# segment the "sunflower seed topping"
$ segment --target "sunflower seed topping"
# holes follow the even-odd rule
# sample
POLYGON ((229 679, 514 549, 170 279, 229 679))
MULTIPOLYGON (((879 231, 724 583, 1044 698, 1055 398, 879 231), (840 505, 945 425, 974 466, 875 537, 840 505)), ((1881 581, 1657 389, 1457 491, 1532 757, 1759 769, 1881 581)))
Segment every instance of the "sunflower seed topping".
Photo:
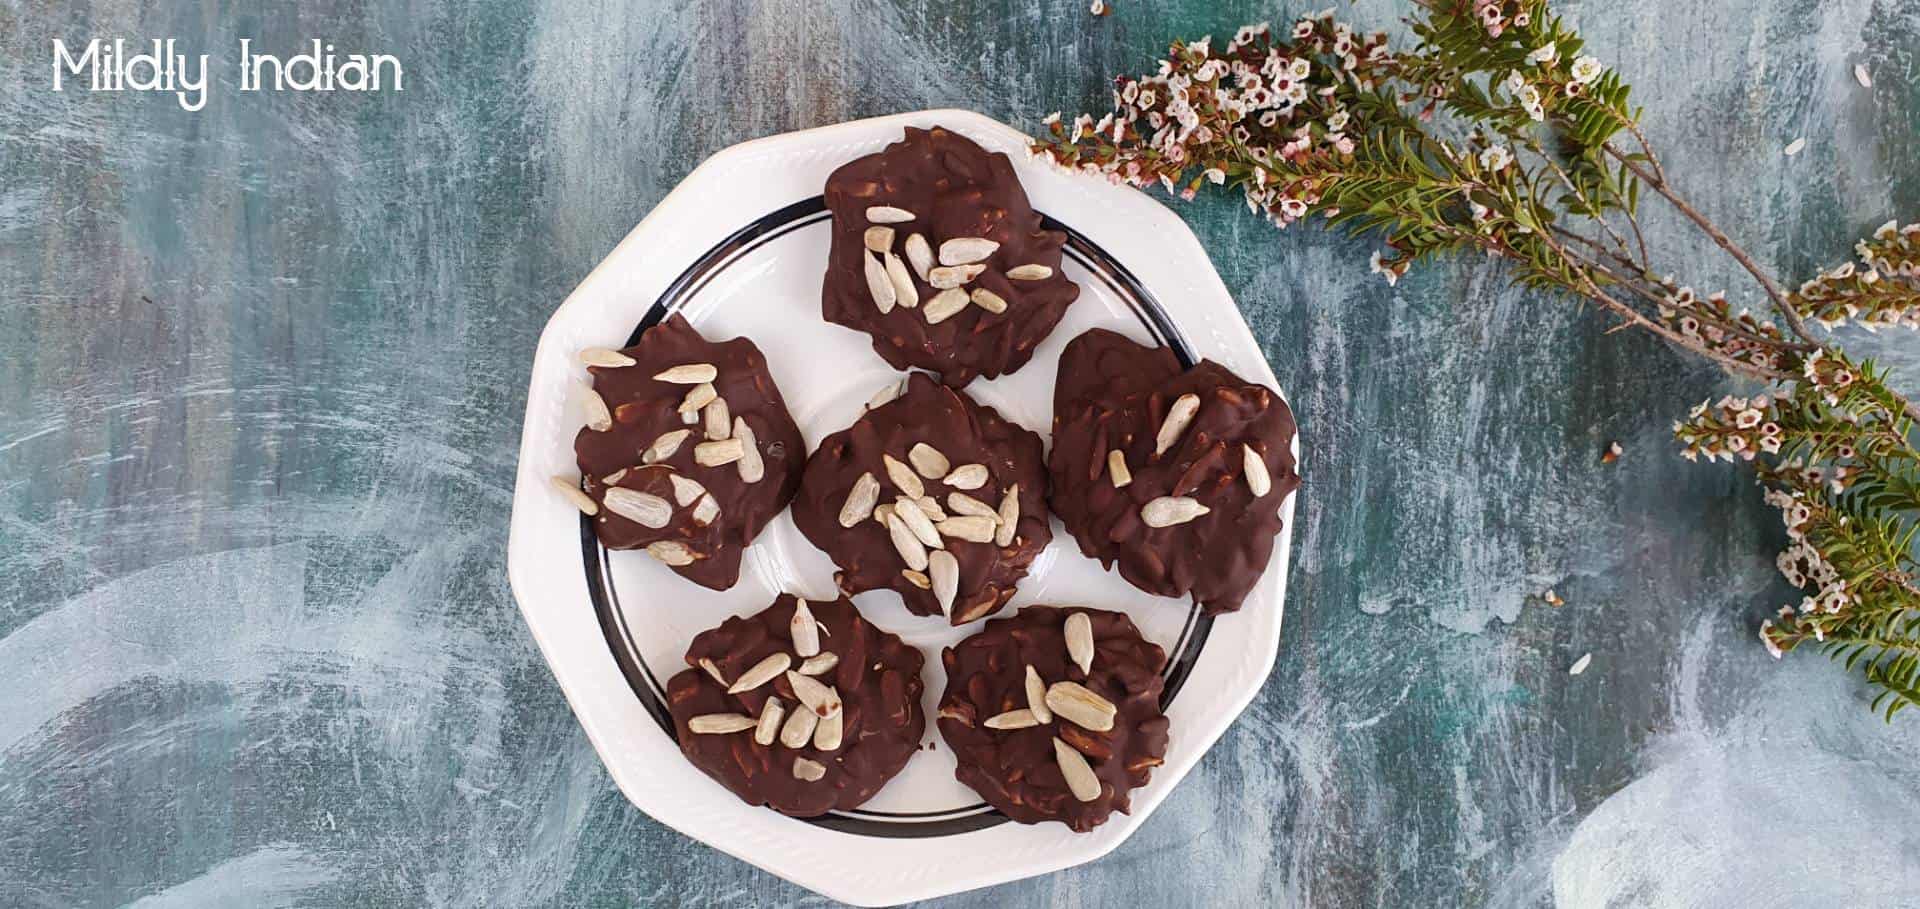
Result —
POLYGON ((998 522, 998 512, 991 506, 963 492, 949 492, 947 499, 947 505, 952 512, 959 515, 971 515, 991 518, 998 522))
POLYGON ((807 782, 815 782, 823 779, 826 771, 825 766, 815 761, 802 757, 796 756, 792 770, 793 776, 797 779, 807 782))
POLYGON ((813 678, 788 670, 785 675, 797 698, 812 712, 823 719, 839 713, 842 707, 842 702, 836 691, 813 678))
POLYGON ((701 410, 717 398, 717 391, 711 383, 702 383, 691 388, 677 409, 682 413, 697 412, 701 410))
POLYGON ((637 361, 617 350, 599 347, 589 347, 578 351, 577 358, 582 365, 609 368, 618 368, 634 366, 637 361))
POLYGON ((927 282, 936 289, 955 289, 967 284, 985 270, 986 265, 979 263, 929 268, 927 282))
POLYGON ((728 734, 755 728, 758 722, 755 718, 741 714, 708 714, 692 717, 689 721, 689 730, 696 734, 728 734))
POLYGON ((706 438, 710 441, 726 440, 730 434, 731 416, 729 406, 724 398, 716 396, 704 409, 705 430, 706 438))
POLYGON ((907 308, 912 308, 918 305, 918 292, 906 265, 898 256, 888 251, 883 254, 884 269, 895 291, 898 305, 907 308))
POLYGON ((671 520, 673 507, 665 500, 655 495, 622 487, 611 487, 603 493, 603 503, 608 511, 646 527, 655 529, 664 528, 671 520))
POLYGON ((905 380, 892 382, 883 387, 871 397, 865 406, 866 412, 876 409, 896 399, 905 389, 905 380))
POLYGON ((893 506, 890 504, 882 504, 875 507, 873 514, 874 520, 884 526, 888 524, 891 520, 893 512, 893 506))
POLYGON ((758 447, 756 435, 749 424, 741 417, 734 417, 732 439, 739 442, 742 448, 738 463, 738 473, 743 482, 751 484, 759 482, 764 477, 765 467, 763 457, 758 447))
POLYGON ((991 256, 1001 245, 997 242, 978 237, 962 237, 945 240, 939 247, 939 262, 945 266, 955 266, 981 262, 991 256))
POLYGON ((582 513, 589 516, 596 515, 599 511, 599 505, 579 487, 577 482, 561 476, 553 476, 551 480, 552 485, 574 507, 582 513))
POLYGON ((924 572, 908 569, 901 571, 902 576, 910 583, 921 590, 931 589, 931 580, 924 572))
POLYGON ((1052 711, 1046 706, 1045 699, 1047 688, 1042 678, 1032 665, 1028 664, 1025 668, 1024 688, 1029 710, 1040 723, 1047 723, 1053 720, 1052 711))
POLYGON ((994 539, 995 544, 1002 547, 1010 546, 1014 542, 1020 515, 1019 484, 1012 484, 1004 494, 997 513, 998 525, 994 539))
POLYGON ((806 600, 801 598, 796 598, 794 611, 790 620, 789 629, 795 653, 803 658, 813 657, 820 653, 819 626, 806 600))
POLYGON ((917 498, 916 503, 929 519, 937 523, 948 518, 945 511, 933 496, 928 495, 917 498))
POLYGON ((1243 444, 1242 448, 1243 460, 1243 475, 1255 498, 1263 497, 1271 490, 1271 478, 1263 457, 1251 445, 1243 444))
POLYGON ((676 503, 680 506, 685 507, 697 501, 706 494, 706 489, 702 484, 690 478, 675 473, 669 475, 676 503))
POLYGON ((700 466, 717 467, 736 462, 744 456, 744 444, 742 439, 735 438, 718 441, 700 443, 695 446, 694 453, 695 462, 700 466))
POLYGON ((786 711, 778 697, 768 697, 764 703, 753 736, 755 742, 763 746, 769 746, 773 744, 786 711))
POLYGON ((715 498, 710 495, 705 495, 700 499, 691 512, 691 517, 695 524, 702 526, 707 526, 717 519, 720 513, 720 508, 715 498))
POLYGON ((942 548, 940 536, 933 522, 918 505, 915 501, 899 496, 894 503, 894 515, 906 524, 920 542, 931 549, 942 548))
POLYGON ((800 674, 808 676, 819 676, 831 671, 838 665, 839 657, 833 652, 823 652, 804 660, 797 670, 800 674))
POLYGON ((937 449, 923 442, 915 444, 908 454, 908 460, 920 475, 928 479, 940 479, 948 473, 951 466, 949 460, 937 449))
POLYGON ((820 751, 835 751, 841 747, 844 730, 844 713, 837 710, 833 713, 821 718, 815 729, 812 741, 814 748, 820 751))
POLYGON ((1132 477, 1125 458, 1125 453, 1119 449, 1114 449, 1109 451, 1107 458, 1107 464, 1110 481, 1114 488, 1122 488, 1132 483, 1132 477))
POLYGON ((867 228, 863 235, 863 244, 867 250, 877 253, 887 252, 891 248, 896 232, 894 228, 885 226, 873 226, 867 228))
POLYGON ((1005 312, 1008 307, 1008 303, 1004 298, 993 292, 984 288, 976 287, 970 293, 969 298, 976 305, 989 312, 997 314, 1005 312))
POLYGON ((730 683, 723 676, 716 663, 711 658, 703 657, 698 660, 699 667, 707 673, 712 679, 723 687, 728 687, 730 683))
POLYGON ((883 455, 883 463, 889 479, 900 491, 910 498, 917 499, 925 495, 925 488, 920 479, 908 465, 888 455, 883 455))
POLYGON ((1035 280, 1043 280, 1052 276, 1053 270, 1050 266, 1039 264, 1023 264, 1007 270, 1006 275, 1009 279, 1026 281, 1035 280))
POLYGON ((591 386, 584 382, 576 380, 576 384, 587 415, 586 424, 588 428, 597 431, 607 431, 613 426, 612 415, 603 397, 591 386))
POLYGON ((870 472, 865 472, 854 483, 838 515, 839 524, 844 528, 851 528, 870 516, 876 504, 880 488, 878 482, 870 472))
POLYGON ((776 652, 766 657, 744 672, 728 689, 728 694, 738 694, 754 690, 786 672, 791 665, 791 656, 783 652, 776 652))
POLYGON ((602 485, 609 486, 617 485, 624 476, 628 473, 628 468, 622 468, 614 472, 605 476, 601 480, 602 485))
POLYGON ((1084 756, 1056 736, 1053 740, 1056 761, 1071 792, 1078 801, 1087 802, 1097 799, 1102 791, 1101 783, 1084 756))
POLYGON ((1163 497, 1150 501, 1143 506, 1140 513, 1144 523, 1150 528, 1161 528, 1186 523, 1210 512, 1209 508, 1190 497, 1163 497))
POLYGON ((676 366, 654 375, 655 380, 676 384, 685 384, 694 385, 711 382, 717 377, 717 369, 714 365, 705 363, 695 363, 676 366))
POLYGON ((1038 726, 1041 722, 1032 710, 1023 708, 1009 711, 990 717, 983 722, 988 729, 1005 730, 1014 730, 1038 726))
POLYGON ((789 748, 797 749, 805 746, 811 739, 819 720, 818 715, 808 709, 797 709, 790 711, 780 733, 780 743, 789 748))
POLYGON ((916 216, 912 212, 892 206, 872 206, 867 208, 865 213, 869 222, 876 224, 888 224, 899 223, 914 220, 916 216))
POLYGON ((935 525, 941 536, 982 543, 990 542, 994 539, 998 519, 981 516, 968 515, 949 518, 935 525))
POLYGON ((642 464, 651 464, 667 460, 673 457, 691 434, 691 430, 682 429, 664 433, 655 439, 642 454, 642 464))
POLYGON ((954 468, 942 481, 948 486, 956 489, 967 490, 977 489, 984 485, 988 478, 988 471, 984 465, 976 464, 969 464, 954 468))
POLYGON ((1077 683, 1069 681, 1060 681, 1048 686, 1044 702, 1055 715, 1091 731, 1103 732, 1112 730, 1117 707, 1105 698, 1077 683))
POLYGON ((692 426, 699 422, 699 414, 692 412, 681 412, 681 420, 684 425, 692 426))
POLYGON ((889 516, 887 523, 890 539, 908 568, 918 571, 923 571, 928 568, 928 555, 925 547, 903 519, 896 513, 889 516))
POLYGON ((682 567, 693 564, 696 559, 693 553, 685 544, 675 541, 657 541, 648 545, 645 550, 650 556, 666 565, 674 567, 682 567))
POLYGON ((1064 627, 1065 644, 1070 657, 1079 668, 1083 674, 1089 673, 1095 654, 1094 640, 1089 616, 1083 612, 1074 612, 1066 619, 1064 627))
POLYGON ((1195 394, 1189 393, 1180 396, 1171 406, 1156 436, 1155 457, 1159 456, 1176 444, 1197 413, 1200 405, 1199 397, 1195 394))
POLYGON ((897 291, 883 263, 872 255, 862 252, 864 275, 871 297, 882 314, 889 313, 897 303, 897 291))
POLYGON ((903 245, 907 260, 917 275, 923 280, 928 280, 930 271, 934 264, 934 255, 925 237, 917 232, 908 236, 903 245))
POLYGON ((968 303, 967 293, 957 288, 948 288, 935 295, 927 304, 923 311, 925 319, 929 325, 939 324, 965 309, 968 303))
POLYGON ((954 599, 957 593, 959 568, 956 558, 949 551, 937 550, 929 556, 929 569, 934 593, 943 613, 951 614, 954 599))

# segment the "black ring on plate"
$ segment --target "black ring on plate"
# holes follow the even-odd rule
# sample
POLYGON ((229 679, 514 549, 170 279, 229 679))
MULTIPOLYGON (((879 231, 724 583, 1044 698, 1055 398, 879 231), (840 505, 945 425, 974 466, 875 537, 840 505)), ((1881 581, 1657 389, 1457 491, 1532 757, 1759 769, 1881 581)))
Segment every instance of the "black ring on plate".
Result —
MULTIPOLYGON (((723 269, 744 254, 790 232, 829 220, 823 196, 816 196, 780 208, 738 229, 702 254, 667 286, 628 339, 627 346, 637 343, 642 334, 700 292, 723 269)), ((587 587, 602 630, 615 661, 644 708, 670 737, 677 741, 677 734, 665 700, 664 689, 642 658, 627 626, 612 584, 608 550, 600 546, 589 519, 583 514, 580 523, 587 587)), ((1157 300, 1127 268, 1086 235, 1042 213, 1042 227, 1067 234, 1064 251, 1123 298, 1155 340, 1170 348, 1183 368, 1191 368, 1197 361, 1191 348, 1157 300)), ((972 806, 933 812, 888 812, 852 809, 801 820, 845 833, 891 838, 918 838, 947 836, 995 826, 1010 820, 983 802, 972 806)), ((1163 672, 1162 709, 1170 705, 1189 677, 1210 634, 1214 620, 1194 604, 1163 672)))

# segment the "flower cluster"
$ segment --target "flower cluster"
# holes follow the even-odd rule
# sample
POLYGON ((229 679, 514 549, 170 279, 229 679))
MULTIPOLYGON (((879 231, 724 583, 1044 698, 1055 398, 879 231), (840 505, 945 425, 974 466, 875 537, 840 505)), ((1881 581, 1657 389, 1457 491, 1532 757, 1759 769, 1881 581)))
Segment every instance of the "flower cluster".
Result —
POLYGON ((1782 345, 1785 339, 1778 326, 1755 316, 1747 309, 1733 310, 1724 292, 1715 292, 1702 299, 1691 287, 1666 287, 1662 301, 1655 307, 1658 318, 1686 338, 1763 368, 1778 370, 1787 367, 1787 355, 1782 345))
POLYGON ((1851 321, 1870 331, 1883 327, 1920 328, 1920 264, 1920 223, 1898 227, 1894 221, 1886 222, 1868 239, 1860 241, 1856 248, 1860 263, 1845 262, 1802 284, 1789 300, 1798 312, 1830 329, 1851 321))
POLYGON ((1737 459, 1752 461, 1760 453, 1774 454, 1780 451, 1784 432, 1775 412, 1775 403, 1770 396, 1763 394, 1752 398, 1727 396, 1714 403, 1703 402, 1692 409, 1686 421, 1677 421, 1672 425, 1676 438, 1682 445, 1682 456, 1691 461, 1704 456, 1711 462, 1717 458, 1731 462, 1737 459))

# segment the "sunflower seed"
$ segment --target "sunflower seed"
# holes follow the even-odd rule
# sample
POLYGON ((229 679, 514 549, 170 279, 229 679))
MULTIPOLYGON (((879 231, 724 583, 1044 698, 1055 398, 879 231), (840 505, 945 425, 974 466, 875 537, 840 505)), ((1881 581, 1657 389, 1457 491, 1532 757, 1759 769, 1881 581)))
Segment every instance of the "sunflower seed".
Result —
POLYGON ((810 711, 823 718, 840 713, 842 702, 836 691, 813 678, 788 670, 785 675, 796 696, 810 711))
POLYGON ((682 429, 664 433, 656 438, 642 454, 642 464, 649 464, 664 461, 673 457, 690 434, 692 430, 682 429))
POLYGON ((992 716, 985 720, 984 724, 987 728, 999 730, 1015 730, 1038 726, 1041 722, 1031 709, 1016 709, 992 716))
POLYGON ((1190 393, 1179 396, 1170 408, 1156 436, 1155 457, 1161 455, 1176 443, 1192 421, 1200 406, 1199 396, 1190 393))
POLYGON ((728 694, 737 694, 754 690, 786 672, 791 665, 791 657, 783 652, 776 652, 766 657, 744 672, 728 689, 728 694))
POLYGON ((923 442, 915 444, 908 453, 908 460, 920 475, 928 479, 939 479, 949 472, 951 465, 948 459, 937 449, 923 442))
POLYGON ((730 434, 731 416, 729 406, 724 398, 716 397, 704 407, 705 430, 706 438, 710 441, 718 441, 728 439, 730 434))
POLYGON ((988 471, 984 465, 976 464, 968 464, 955 468, 949 472, 943 480, 946 485, 953 488, 964 490, 972 490, 977 489, 985 484, 988 478, 988 471))
POLYGON ((945 266, 955 266, 981 262, 991 256, 1001 245, 997 242, 978 237, 962 237, 945 240, 939 247, 939 262, 945 266))
POLYGON ((1004 494, 997 513, 998 525, 994 539, 995 544, 1002 547, 1011 546, 1016 534, 1020 514, 1019 493, 1019 484, 1012 484, 1004 494))
POLYGON ((621 368, 636 365, 637 361, 617 350, 598 347, 589 347, 578 351, 577 358, 582 365, 610 368, 621 368))
POLYGON ((899 496, 894 503, 894 516, 903 522, 921 543, 931 549, 938 549, 942 547, 940 536, 934 524, 913 500, 899 496))
POLYGON ((691 518, 698 526, 708 526, 720 515, 720 508, 715 498, 709 494, 701 498, 691 512, 691 518))
POLYGON ((765 467, 763 457, 758 447, 756 434, 742 417, 735 417, 733 425, 733 439, 741 443, 742 449, 738 464, 738 473, 743 482, 750 484, 759 482, 764 476, 765 467))
POLYGON ((628 468, 623 468, 601 478, 601 483, 605 486, 613 486, 618 484, 628 472, 628 468))
POLYGON ((1858 84, 1865 88, 1872 88, 1872 81, 1870 73, 1864 63, 1856 63, 1853 69, 1853 75, 1858 84))
POLYGON ((1065 644, 1070 657, 1081 670, 1083 675, 1089 672, 1095 655, 1095 645, 1089 616, 1083 612, 1074 612, 1066 619, 1064 627, 1065 644))
POLYGON ((1145 504, 1140 511, 1143 523, 1152 528, 1162 528, 1188 522, 1198 517, 1209 513, 1210 509, 1189 497, 1166 497, 1162 496, 1145 504))
POLYGON ((552 485, 578 510, 585 515, 592 516, 597 514, 599 510, 598 504, 579 487, 578 482, 559 476, 555 476, 551 478, 552 485))
POLYGON ((711 658, 703 657, 696 661, 700 668, 704 670, 712 679, 724 688, 730 684, 724 677, 717 666, 711 658))
POLYGON ((753 736, 755 742, 764 746, 770 746, 776 738, 786 710, 778 697, 768 697, 764 703, 753 736))
POLYGON ((664 528, 671 520, 673 508, 666 500, 655 495, 622 487, 614 487, 606 490, 603 495, 603 503, 607 510, 626 519, 653 529, 664 528))
POLYGON ((883 455, 883 464, 889 479, 900 491, 910 498, 917 499, 925 495, 925 488, 919 477, 904 463, 888 455, 883 455))
POLYGON ((953 706, 941 706, 938 710, 936 715, 937 719, 949 719, 960 723, 970 728, 974 725, 971 710, 953 706))
POLYGON ((820 653, 819 626, 806 600, 801 598, 796 598, 794 611, 790 619, 789 630, 795 653, 803 658, 813 657, 820 653))
POLYGON ((934 263, 933 253, 925 237, 916 233, 908 236, 904 243, 903 248, 907 259, 916 274, 923 280, 927 280, 934 263))
POLYGON ((712 442, 703 442, 696 445, 694 451, 694 459, 697 464, 708 467, 718 467, 740 460, 744 455, 744 444, 742 439, 735 438, 712 442))
POLYGON ((807 709, 798 709, 790 711, 780 733, 780 742, 788 748, 797 749, 805 746, 811 739, 819 720, 818 715, 807 709))
POLYGON ((706 489, 702 484, 690 478, 675 473, 670 474, 670 478, 676 503, 680 506, 685 507, 697 501, 706 494, 706 489))
POLYGON ((931 495, 926 495, 916 500, 916 504, 929 519, 937 523, 948 518, 945 511, 931 495))
POLYGON ((944 267, 936 267, 929 269, 927 280, 930 285, 936 289, 956 289, 968 283, 985 270, 985 264, 969 264, 944 267))
POLYGON ((905 381, 891 382, 883 387, 870 398, 865 407, 866 412, 876 409, 896 399, 905 389, 905 381))
POLYGON ((1046 686, 1038 671, 1029 663, 1025 668, 1024 688, 1029 710, 1040 723, 1051 723, 1053 719, 1052 711, 1045 704, 1046 686))
POLYGON ((793 776, 797 779, 808 782, 820 781, 824 776, 826 771, 825 766, 815 761, 802 757, 796 756, 792 770, 793 776))
POLYGON ((893 506, 890 504, 881 504, 876 507, 873 512, 873 519, 884 526, 890 522, 893 512, 893 506))
POLYGON ((854 483, 838 515, 839 524, 844 528, 851 528, 870 516, 876 504, 879 491, 879 483, 870 472, 865 472, 854 483))
POLYGON ((817 725, 813 736, 812 743, 815 749, 825 752, 835 751, 841 747, 844 729, 844 713, 837 711, 830 715, 823 717, 817 725))
POLYGON ((932 589, 943 612, 950 614, 957 591, 959 566, 953 554, 944 550, 938 550, 930 554, 928 567, 932 583, 932 589))
POLYGON ((938 324, 965 309, 969 300, 965 292, 956 288, 942 290, 927 303, 923 312, 926 322, 930 325, 938 324))
POLYGON ((819 676, 831 671, 838 665, 839 657, 833 652, 823 652, 807 658, 802 662, 797 671, 802 675, 811 676, 819 676))
POLYGON ((895 254, 888 252, 884 254, 884 269, 895 291, 898 305, 907 308, 917 307, 919 301, 918 292, 906 264, 895 254))
POLYGON ((889 313, 897 303, 897 292, 882 261, 863 251, 864 277, 872 299, 882 314, 889 313))
POLYGON ((916 216, 912 212, 892 206, 871 206, 866 209, 866 215, 869 222, 877 224, 886 224, 899 223, 914 220, 916 216))
POLYGON ((867 228, 863 235, 863 244, 867 250, 877 253, 887 252, 891 248, 896 232, 894 228, 883 226, 873 226, 867 228))
POLYGON ((1255 498, 1263 497, 1271 490, 1271 478, 1262 456, 1251 445, 1243 444, 1243 472, 1247 483, 1255 498))
POLYGON ((947 504, 953 513, 960 515, 971 515, 991 518, 998 522, 998 512, 990 505, 964 493, 956 491, 950 492, 947 498, 947 504))
POLYGON ((950 518, 935 525, 937 530, 942 536, 975 542, 984 543, 993 541, 998 522, 996 518, 969 515, 950 518))
POLYGON ((1042 264, 1023 264, 1009 269, 1005 275, 1011 280, 1043 280, 1052 276, 1054 269, 1042 264))
POLYGON ((930 589, 931 585, 931 580, 924 572, 908 569, 901 572, 902 576, 910 583, 916 587, 923 590, 930 589))
POLYGON ((755 728, 758 722, 755 718, 740 714, 708 714, 692 717, 689 721, 689 730, 696 734, 727 734, 755 728))
POLYGON ((702 383, 691 388, 677 409, 682 413, 696 412, 701 410, 717 398, 717 391, 711 383, 702 383))
POLYGON ((696 363, 679 365, 657 374, 652 378, 663 382, 694 385, 711 382, 717 377, 717 369, 713 364, 696 363))
POLYGON ((699 413, 690 412, 682 412, 680 415, 683 424, 690 426, 694 425, 700 421, 699 413))
POLYGON ((1093 731, 1107 731, 1112 730, 1117 707, 1105 698, 1077 683, 1069 681, 1059 681, 1049 686, 1044 701, 1056 716, 1093 731))
POLYGON ((1008 307, 1008 303, 1004 298, 988 289, 975 287, 969 295, 971 301, 986 311, 997 314, 1005 312, 1008 307))
POLYGON ((584 382, 576 380, 576 385, 587 414, 586 423, 587 427, 595 431, 606 431, 613 426, 613 417, 603 397, 591 386, 584 382))
POLYGON ((1084 756, 1056 736, 1053 740, 1056 761, 1069 789, 1078 801, 1087 802, 1097 799, 1102 791, 1101 783, 1084 756))
POLYGON ((648 545, 645 551, 656 560, 673 567, 682 567, 693 564, 696 559, 691 550, 685 544, 675 541, 657 541, 648 545))
POLYGON ((1114 488, 1122 488, 1132 483, 1132 477, 1126 461, 1124 452, 1118 448, 1109 451, 1107 462, 1109 477, 1114 488))

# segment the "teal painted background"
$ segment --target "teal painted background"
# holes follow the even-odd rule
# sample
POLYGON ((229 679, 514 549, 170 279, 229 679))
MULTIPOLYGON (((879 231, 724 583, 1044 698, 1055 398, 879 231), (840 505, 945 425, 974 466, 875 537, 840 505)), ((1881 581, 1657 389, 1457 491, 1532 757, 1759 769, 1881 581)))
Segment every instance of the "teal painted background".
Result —
MULTIPOLYGON (((1031 130, 1048 111, 1102 105, 1107 74, 1149 69, 1165 42, 1304 11, 1300 4, 1127 0, 1098 20, 1077 0, 773 0, 708 4, 331 0, 294 4, 0 1, 0 905, 790 905, 819 899, 656 825, 615 792, 530 641, 504 584, 503 550, 525 376, 538 332, 556 303, 700 158, 735 141, 849 118, 935 106, 971 107, 1031 130), (51 38, 177 37, 221 67, 209 108, 191 115, 160 97, 50 92, 51 38), (237 94, 231 62, 240 36, 280 50, 312 37, 405 61, 406 91, 375 96, 237 94)), ((1882 726, 1865 712, 1862 688, 1809 654, 1775 664, 1756 646, 1754 623, 1788 595, 1770 568, 1781 534, 1741 472, 1681 462, 1665 439, 1670 419, 1735 383, 1565 301, 1511 290, 1498 267, 1455 260, 1387 287, 1366 274, 1367 244, 1311 229, 1274 233, 1226 197, 1177 206, 1207 244, 1298 410, 1308 451, 1282 659, 1257 702, 1130 842, 1094 865, 945 902, 958 905, 1912 906, 1920 903, 1920 725, 1882 726), (1597 454, 1617 438, 1627 454, 1609 466, 1597 454)), ((1888 217, 1920 218, 1920 3, 1913 0, 1587 0, 1562 6, 1634 85, 1675 179, 1761 257, 1797 277, 1888 217)), ((1651 229, 1703 283, 1739 284, 1656 208, 1651 229)), ((1859 344, 1920 375, 1910 335, 1859 344)), ((1368 0, 1349 11, 1356 22, 1392 23, 1406 5, 1368 0)))

